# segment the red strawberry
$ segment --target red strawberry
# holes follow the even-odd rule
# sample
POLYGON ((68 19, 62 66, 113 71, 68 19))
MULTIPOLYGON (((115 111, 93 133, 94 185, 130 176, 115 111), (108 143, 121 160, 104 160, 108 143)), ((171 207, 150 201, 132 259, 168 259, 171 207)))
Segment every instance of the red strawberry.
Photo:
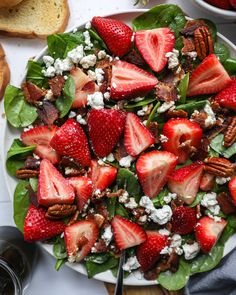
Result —
POLYGON ((82 128, 79 123, 78 123, 73 119, 68 119, 59 129, 52 138, 50 143, 53 148, 61 155, 71 157, 78 161, 82 166, 89 166, 91 161, 89 147, 87 139, 85 134, 82 128))
POLYGON ((174 209, 171 221, 172 228, 172 232, 174 233, 183 235, 188 234, 192 232, 197 222, 196 212, 195 209, 188 207, 183 206, 179 206, 174 209))
POLYGON ((112 184, 116 178, 117 173, 117 169, 114 167, 106 164, 102 165, 99 164, 97 160, 92 160, 91 163, 91 169, 89 173, 89 177, 92 179, 93 185, 95 190, 98 190, 103 191, 104 190, 112 184))
POLYGON ((24 238, 25 240, 30 242, 43 240, 51 238, 63 232, 65 228, 65 225, 63 221, 54 221, 50 220, 45 217, 46 211, 45 209, 40 207, 38 208, 31 204, 29 207, 24 223, 24 238))
POLYGON ((64 233, 66 249, 68 257, 69 262, 78 262, 84 259, 84 258, 91 250, 97 239, 99 234, 99 230, 95 222, 86 220, 82 220, 77 222, 72 225, 66 227, 64 233))
POLYGON ((188 89, 187 94, 188 97, 193 96, 204 94, 211 94, 219 92, 223 89, 229 84, 231 80, 227 72, 222 65, 219 60, 214 54, 209 54, 202 62, 192 73, 190 77, 188 89))
POLYGON ((178 163, 184 163, 189 158, 190 150, 186 147, 193 147, 198 148, 201 141, 202 135, 202 130, 198 124, 189 120, 185 118, 174 118, 176 119, 171 119, 164 124, 163 131, 163 135, 169 139, 167 141, 162 143, 164 149, 174 154, 178 157, 178 163))
POLYGON ((159 259, 161 250, 168 245, 168 237, 160 234, 160 233, 153 231, 147 231, 146 233, 147 237, 146 241, 137 247, 137 251, 136 252, 137 258, 141 266, 142 271, 146 271, 153 267, 154 265, 158 260, 159 259))
POLYGON ((166 183, 169 175, 171 174, 175 167, 177 163, 177 159, 175 155, 171 153, 164 151, 153 151, 142 154, 137 161, 136 166, 137 175, 142 187, 144 194, 152 198, 156 197, 166 183))
POLYGON ((236 10, 236 0, 229 0, 230 3, 234 10, 236 10))
POLYGON ((172 51, 174 47, 175 41, 175 36, 173 32, 168 28, 156 28, 158 29, 146 30, 140 30, 135 33, 135 44, 144 59, 154 72, 160 72, 166 65, 168 60, 165 53, 172 51))
POLYGON ((129 27, 125 24, 117 20, 109 18, 99 17, 93 17, 92 22, 92 26, 95 28, 99 35, 103 40, 104 41, 111 52, 113 54, 121 57, 129 51, 131 46, 131 40, 133 32, 132 31, 130 27, 129 27))
POLYGON ((144 96, 156 86, 158 82, 157 78, 151 74, 143 70, 132 64, 122 61, 117 61, 113 64, 112 68, 111 91, 110 95, 112 99, 116 100, 120 100, 138 97, 139 96, 144 96))
POLYGON ((147 127, 143 125, 139 118, 133 113, 128 113, 126 119, 125 130, 124 143, 127 153, 132 156, 136 156, 139 154, 151 145, 154 144, 155 140, 152 134, 147 127))
POLYGON ((232 79, 232 82, 224 89, 216 95, 215 99, 220 105, 220 106, 236 111, 236 79, 232 79))
POLYGON ((114 148, 118 142, 123 132, 125 123, 125 113, 118 110, 110 109, 101 109, 99 110, 95 109, 89 110, 87 124, 88 122, 88 130, 89 136, 93 150, 98 157, 104 157, 111 153, 114 148))
POLYGON ((214 175, 208 173, 204 173, 202 177, 201 176, 200 185, 200 189, 203 191, 211 191, 213 189, 214 185, 215 181, 214 183, 215 178, 214 175))
POLYGON ((230 9, 230 1, 232 0, 228 1, 230 0, 204 0, 207 2, 212 5, 222 9, 226 9, 226 10, 230 9))
POLYGON ((62 176, 59 172, 48 160, 45 159, 40 162, 40 172, 39 176, 38 185, 37 199, 39 204, 47 207, 56 204, 72 204, 74 200, 75 196, 73 188, 69 183, 69 181, 62 176))
POLYGON ((236 205, 236 176, 233 176, 229 182, 228 187, 229 187, 230 195, 232 199, 234 204, 236 205))
POLYGON ((222 232, 227 223, 228 222, 223 219, 220 220, 222 221, 217 222, 212 218, 207 216, 203 216, 198 222, 195 228, 195 233, 196 239, 200 245, 202 251, 206 253, 210 252, 213 247, 216 243, 222 232))
POLYGON ((117 247, 121 250, 123 250, 131 247, 136 246, 146 241, 146 234, 142 227, 135 223, 118 215, 116 215, 112 220, 111 224, 114 233, 114 237, 117 247))
POLYGON ((181 198, 186 204, 191 204, 194 200, 196 196, 199 189, 200 182, 204 166, 202 162, 196 162, 189 165, 176 170, 169 176, 168 185, 169 188, 172 193, 176 193, 180 199, 181 198))
POLYGON ((58 129, 58 127, 54 125, 53 125, 49 127, 47 126, 37 126, 27 131, 25 131, 21 134, 21 138, 23 143, 28 146, 32 145, 36 145, 34 152, 37 155, 41 158, 46 159, 50 161, 54 164, 58 162, 59 160, 59 156, 54 149, 50 146, 50 142, 52 138, 55 134, 58 129))
POLYGON ((75 95, 75 97, 72 104, 72 108, 77 108, 86 107, 87 105, 87 97, 89 94, 93 94, 94 92, 98 91, 99 88, 95 82, 91 80, 92 79, 81 70, 83 69, 77 68, 73 68, 70 73, 75 83, 76 90, 75 95))
POLYGON ((77 198, 77 206, 80 212, 83 210, 84 206, 85 206, 92 195, 93 191, 93 186, 92 181, 90 178, 83 176, 79 176, 81 177, 73 177, 69 179, 69 183, 74 187, 77 198))

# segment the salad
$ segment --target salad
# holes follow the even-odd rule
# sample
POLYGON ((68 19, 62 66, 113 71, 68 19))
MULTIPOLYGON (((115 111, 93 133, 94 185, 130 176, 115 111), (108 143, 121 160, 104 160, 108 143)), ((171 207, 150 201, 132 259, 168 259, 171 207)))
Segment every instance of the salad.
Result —
POLYGON ((25 80, 20 88, 8 85, 4 101, 6 117, 10 125, 21 130, 20 138, 15 139, 8 152, 6 166, 9 174, 19 179, 14 196, 14 219, 17 226, 23 233, 26 241, 41 241, 52 244, 58 270, 64 262, 76 263, 83 262, 90 278, 99 273, 110 269, 115 277, 121 252, 126 251, 126 260, 123 266, 127 276, 139 269, 146 280, 156 280, 168 290, 180 290, 187 282, 190 275, 212 269, 219 263, 223 255, 224 244, 236 229, 236 178, 235 174, 236 136, 236 80, 233 76, 236 72, 236 60, 231 58, 227 47, 217 41, 216 28, 211 21, 203 19, 189 20, 177 5, 166 4, 154 7, 132 21, 132 29, 125 24, 111 18, 95 17, 82 29, 67 33, 48 36, 48 51, 38 62, 30 59, 25 80))

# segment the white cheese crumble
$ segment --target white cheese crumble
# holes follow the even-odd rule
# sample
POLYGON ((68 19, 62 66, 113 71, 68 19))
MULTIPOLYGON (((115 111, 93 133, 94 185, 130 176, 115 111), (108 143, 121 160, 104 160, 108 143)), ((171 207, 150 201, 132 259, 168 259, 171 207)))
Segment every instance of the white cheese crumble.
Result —
POLYGON ((126 262, 122 267, 124 271, 131 272, 131 271, 136 269, 140 267, 140 265, 138 261, 136 256, 132 256, 134 257, 129 257, 126 262))
POLYGON ((107 55, 105 51, 104 50, 100 50, 97 55, 99 60, 106 58, 107 55))
POLYGON ((206 111, 207 117, 205 120, 205 125, 206 127, 210 127, 214 125, 216 121, 216 118, 214 113, 210 105, 207 103, 204 108, 205 113, 206 111))
POLYGON ((148 110, 148 106, 143 106, 142 109, 137 111, 137 115, 140 116, 144 116, 148 110))
POLYGON ((49 100, 50 101, 54 99, 54 97, 53 93, 51 89, 50 89, 48 90, 47 91, 47 92, 44 98, 44 100, 49 100))
POLYGON ((92 108, 96 109, 100 110, 98 109, 103 109, 104 107, 104 105, 103 96, 101 92, 96 92, 87 96, 87 105, 88 105, 92 108))
POLYGON ((84 119, 80 114, 76 116, 76 121, 82 125, 86 125, 87 123, 85 119, 84 119))
POLYGON ((50 77, 48 78, 53 77, 54 77, 56 72, 55 68, 53 66, 49 66, 48 68, 42 70, 42 72, 45 77, 50 77))
POLYGON ((214 215, 218 215, 220 211, 220 205, 219 207, 217 199, 217 194, 215 192, 211 192, 204 195, 202 201, 201 199, 201 204, 202 206, 207 208, 212 214, 214 217, 214 215))
POLYGON ((61 75, 65 71, 69 71, 74 67, 73 63, 69 57, 66 57, 66 58, 62 60, 62 59, 57 58, 55 61, 54 65, 55 71, 56 74, 61 75))
POLYGON ((128 202, 129 198, 129 194, 126 190, 120 197, 119 195, 119 202, 124 204, 128 202))
POLYGON ((138 97, 132 100, 135 102, 139 102, 145 99, 145 97, 138 97))
POLYGON ((104 74, 105 74, 103 70, 100 68, 96 68, 95 70, 95 74, 96 80, 99 86, 101 85, 104 80, 104 74))
POLYGON ((226 178, 222 177, 216 177, 216 182, 217 184, 222 185, 228 182, 229 180, 230 182, 231 177, 226 178))
POLYGON ((182 255, 183 253, 183 249, 181 248, 182 240, 181 236, 177 234, 175 234, 170 238, 171 242, 169 246, 164 247, 160 253, 161 254, 172 254, 170 253, 174 250, 177 255, 182 255))
POLYGON ((111 152, 106 158, 107 161, 109 162, 113 162, 115 159, 113 154, 111 152))
POLYGON ((114 89, 117 88, 117 84, 114 82, 113 81, 112 86, 114 89))
POLYGON ((110 93, 109 92, 105 92, 103 95, 106 100, 109 100, 110 96, 110 93))
POLYGON ((144 216, 139 216, 141 217, 137 220, 140 222, 145 223, 147 220, 147 215, 142 215, 144 216))
POLYGON ((125 157, 124 157, 119 160, 119 165, 123 167, 128 168, 131 166, 131 162, 134 161, 135 158, 129 155, 125 157))
POLYGON ((91 22, 87 22, 85 25, 85 29, 88 29, 86 30, 91 29, 92 25, 91 26, 91 22))
POLYGON ((167 52, 165 56, 168 58, 168 67, 169 69, 173 69, 177 67, 179 65, 179 61, 178 56, 179 58, 179 51, 175 49, 174 48, 172 52, 167 52))
POLYGON ((175 193, 168 193, 168 195, 166 196, 164 196, 163 200, 164 200, 166 204, 167 202, 167 204, 171 202, 171 201, 176 199, 177 198, 177 194, 175 193))
POLYGON ((168 140, 168 137, 164 136, 166 135, 160 134, 159 139, 162 143, 165 142, 169 141, 168 140))
POLYGON ((169 231, 166 229, 161 229, 158 231, 161 235, 168 236, 170 235, 170 231, 169 231))
POLYGON ((25 131, 23 132, 29 131, 29 130, 34 128, 34 126, 32 125, 30 125, 28 126, 23 129, 25 131))
POLYGON ((125 207, 130 209, 134 209, 138 207, 138 205, 133 197, 131 197, 128 202, 129 203, 125 203, 125 207))
POLYGON ((54 61, 54 58, 48 55, 44 55, 46 56, 43 56, 43 61, 45 64, 45 65, 47 68, 53 65, 54 61))
POLYGON ((197 56, 197 52, 196 51, 192 51, 190 52, 182 53, 182 55, 184 55, 189 56, 192 60, 196 60, 197 56))
POLYGON ((80 63, 84 69, 87 69, 91 67, 94 67, 96 63, 97 59, 95 55, 94 54, 90 54, 88 55, 83 57, 80 61, 80 63))
POLYGON ((184 252, 184 256, 186 260, 190 260, 196 257, 200 250, 200 247, 198 243, 196 242, 194 242, 194 243, 190 245, 191 244, 187 244, 187 243, 182 246, 184 252))
POLYGON ((80 45, 78 46, 72 50, 68 52, 67 57, 70 58, 71 61, 76 64, 80 62, 84 55, 84 50, 83 45, 80 45))
POLYGON ((94 195, 97 196, 101 194, 101 190, 100 189, 96 189, 94 192, 94 195))
POLYGON ((93 47, 93 43, 91 41, 89 31, 85 31, 84 33, 83 31, 83 35, 85 39, 84 41, 86 45, 84 48, 85 50, 89 50, 93 47))
POLYGON ((109 245, 112 239, 113 235, 112 230, 110 225, 107 227, 106 227, 101 237, 105 242, 107 247, 109 245))
POLYGON ((68 115, 69 118, 73 118, 76 117, 77 114, 75 113, 77 112, 71 111, 70 112, 68 115))
POLYGON ((169 101, 171 102, 164 102, 157 110, 158 113, 163 113, 170 109, 171 108, 173 108, 175 104, 175 102, 173 101, 169 101))

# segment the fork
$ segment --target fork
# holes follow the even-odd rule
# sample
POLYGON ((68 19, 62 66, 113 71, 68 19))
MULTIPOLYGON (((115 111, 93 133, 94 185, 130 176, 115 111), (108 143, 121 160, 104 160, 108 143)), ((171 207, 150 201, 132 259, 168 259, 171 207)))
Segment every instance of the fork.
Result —
POLYGON ((114 295, 123 295, 123 282, 124 272, 123 267, 122 269, 125 259, 125 251, 123 251, 120 258, 118 272, 116 285, 114 293, 114 295))

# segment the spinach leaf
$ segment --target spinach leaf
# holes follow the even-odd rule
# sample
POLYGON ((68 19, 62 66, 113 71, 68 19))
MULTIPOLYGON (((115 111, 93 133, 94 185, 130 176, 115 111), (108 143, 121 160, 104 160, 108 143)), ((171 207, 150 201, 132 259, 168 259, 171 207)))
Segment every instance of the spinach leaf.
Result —
POLYGON ((168 272, 170 271, 160 273, 159 277, 158 278, 158 282, 165 288, 170 291, 174 291, 182 289, 186 284, 188 281, 190 274, 190 266, 188 262, 186 262, 182 257, 180 260, 178 272, 174 273, 168 272))
POLYGON ((207 100, 203 100, 201 101, 195 101, 184 104, 179 105, 174 109, 178 110, 181 109, 186 111, 188 112, 192 112, 194 110, 200 109, 204 107, 207 102, 207 100))
POLYGON ((56 106, 60 112, 60 118, 63 118, 69 111, 72 105, 73 99, 74 101, 75 93, 76 89, 74 80, 73 79, 70 75, 67 79, 63 89, 63 93, 56 101, 56 106))
POLYGON ((230 57, 230 53, 228 48, 225 44, 217 42, 214 45, 214 52, 219 58, 221 62, 222 63, 223 63, 230 57))
POLYGON ((60 259, 65 259, 67 256, 65 244, 64 239, 60 237, 59 236, 53 246, 53 253, 56 258, 62 260, 60 259))
POLYGON ((34 192, 37 192, 38 188, 38 178, 30 178, 29 181, 31 187, 34 192))
POLYGON ((107 261, 101 264, 98 264, 91 261, 86 261, 86 263, 85 264, 88 276, 88 278, 92 278, 95 275, 99 273, 104 272, 113 268, 117 266, 119 260, 117 258, 111 257, 107 260, 107 261))
POLYGON ((128 218, 129 216, 128 212, 127 211, 123 205, 119 203, 116 205, 115 213, 116 215, 120 215, 120 216, 128 218))
POLYGON ((27 187, 29 184, 29 182, 24 180, 20 180, 17 185, 14 194, 14 199, 13 203, 14 209, 14 221, 18 229, 22 232, 23 232, 24 222, 29 206, 30 203, 29 198, 29 193, 27 187))
POLYGON ((135 103, 131 103, 131 102, 126 104, 124 107, 124 108, 128 110, 131 109, 139 107, 142 107, 147 105, 157 100, 155 99, 157 98, 146 98, 143 100, 135 103))
POLYGON ((236 74, 236 59, 234 58, 228 58, 223 64, 225 68, 229 73, 230 74, 236 74))
POLYGON ((27 82, 29 80, 35 84, 40 87, 44 87, 47 88, 47 79, 43 74, 42 72, 43 68, 41 64, 35 61, 29 59, 27 67, 27 73, 26 78, 27 82))
POLYGON ((167 188, 164 188, 156 197, 152 199, 152 201, 155 207, 163 207, 161 206, 165 205, 164 197, 168 195, 169 191, 167 188))
POLYGON ((235 143, 231 146, 228 148, 224 147, 223 143, 224 141, 224 136, 223 134, 219 134, 211 141, 210 146, 214 151, 223 156, 226 158, 229 158, 236 154, 236 143, 235 143))
POLYGON ((109 253, 101 253, 97 254, 90 254, 85 257, 85 261, 89 261, 97 264, 102 264, 104 263, 111 257, 109 253))
POLYGON ((183 78, 180 82, 178 86, 180 98, 178 102, 181 104, 185 104, 186 100, 186 95, 188 87, 189 81, 189 73, 186 73, 183 78))
POLYGON ((190 207, 194 207, 198 205, 201 201, 203 198, 203 196, 207 193, 203 192, 199 192, 196 197, 194 201, 188 206, 190 207))
POLYGON ((91 38, 92 43, 93 43, 95 48, 102 49, 107 49, 107 47, 103 40, 102 39, 94 30, 90 29, 88 30, 91 38))
POLYGON ((209 146, 208 156, 211 157, 219 157, 219 153, 218 153, 209 146))
POLYGON ((57 259, 55 266, 55 270, 58 271, 61 267, 67 260, 68 259, 57 259))
POLYGON ((107 204, 107 208, 109 215, 109 219, 111 220, 115 215, 116 206, 116 202, 117 198, 115 197, 113 198, 107 198, 106 202, 107 204))
POLYGON ((155 106, 153 108, 150 114, 149 115, 146 125, 148 127, 150 123, 151 122, 152 122, 156 114, 156 112, 160 105, 160 102, 157 102, 155 106))
POLYGON ((38 115, 37 113, 37 109, 33 106, 29 104, 25 101, 23 93, 20 89, 10 85, 8 85, 5 92, 4 102, 4 106, 7 119, 11 125, 17 128, 20 127, 25 127, 33 123, 36 119, 38 115))

